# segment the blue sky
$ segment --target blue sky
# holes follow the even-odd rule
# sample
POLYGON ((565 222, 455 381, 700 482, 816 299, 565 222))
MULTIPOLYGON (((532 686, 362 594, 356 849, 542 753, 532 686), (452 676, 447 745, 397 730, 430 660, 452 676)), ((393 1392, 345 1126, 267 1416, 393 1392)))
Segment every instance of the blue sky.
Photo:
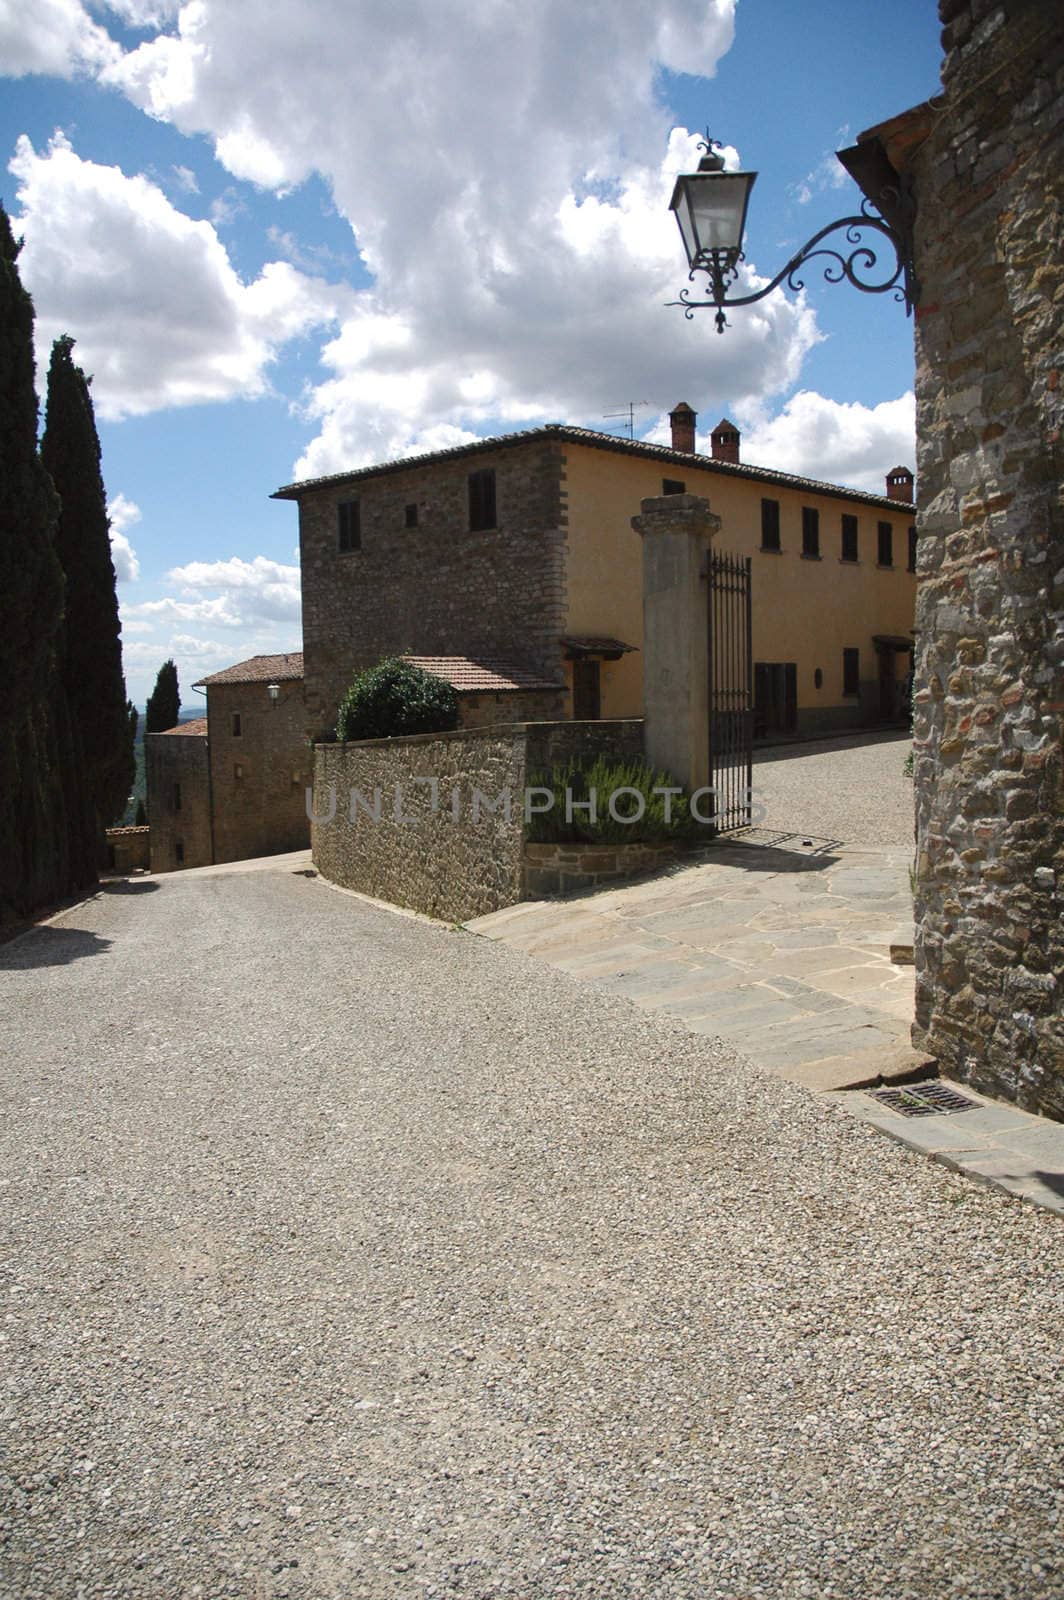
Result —
POLYGON ((865 128, 937 92, 940 55, 934 0, 655 0, 334 0, 275 0, 268 13, 244 0, 115 0, 111 7, 70 0, 0 1, 0 145, 5 160, 0 195, 26 241, 21 270, 36 302, 41 360, 59 332, 71 333, 93 382, 116 544, 129 692, 143 702, 163 658, 176 656, 186 706, 193 678, 259 651, 299 648, 295 508, 267 498, 279 483, 552 420, 620 431, 608 415, 635 403, 637 434, 662 439, 666 411, 685 398, 706 432, 725 411, 743 428, 743 459, 878 490, 895 461, 913 462, 912 326, 897 303, 808 278, 805 297, 774 295, 717 336, 707 315, 689 321, 663 304, 687 282, 678 235, 667 207, 673 173, 693 166, 694 140, 706 126, 758 174, 748 223, 747 261, 765 279, 818 227, 857 208, 859 196, 832 155, 865 128))

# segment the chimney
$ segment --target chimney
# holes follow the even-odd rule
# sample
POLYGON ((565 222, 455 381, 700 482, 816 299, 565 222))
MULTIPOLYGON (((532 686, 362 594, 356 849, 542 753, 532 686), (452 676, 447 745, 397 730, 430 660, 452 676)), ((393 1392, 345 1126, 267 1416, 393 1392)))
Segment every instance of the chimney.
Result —
POLYGON ((739 465, 740 457, 740 432, 729 419, 723 418, 712 432, 711 439, 712 459, 739 465))
POLYGON ((886 475, 886 494, 889 499, 905 502, 912 503, 914 498, 914 477, 912 472, 904 466, 897 466, 886 475))
POLYGON ((686 453, 695 453, 696 448, 695 439, 696 412, 685 402, 681 402, 670 413, 672 444, 674 450, 686 453))

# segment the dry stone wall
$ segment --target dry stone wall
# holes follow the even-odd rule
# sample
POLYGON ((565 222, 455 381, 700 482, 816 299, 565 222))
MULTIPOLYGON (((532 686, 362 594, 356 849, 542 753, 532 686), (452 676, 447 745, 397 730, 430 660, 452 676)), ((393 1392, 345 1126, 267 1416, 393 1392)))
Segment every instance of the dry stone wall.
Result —
POLYGON ((1058 9, 1035 0, 943 0, 944 94, 912 169, 919 209, 916 265, 923 289, 917 324, 919 530, 915 750, 917 813, 917 1040, 938 1056, 942 1070, 1033 1109, 1064 1117, 1064 1033, 1062 1029, 1064 830, 1062 787, 1064 520, 1062 516, 1062 367, 1064 363, 1064 263, 1061 240, 1064 109, 1064 30, 1058 9))

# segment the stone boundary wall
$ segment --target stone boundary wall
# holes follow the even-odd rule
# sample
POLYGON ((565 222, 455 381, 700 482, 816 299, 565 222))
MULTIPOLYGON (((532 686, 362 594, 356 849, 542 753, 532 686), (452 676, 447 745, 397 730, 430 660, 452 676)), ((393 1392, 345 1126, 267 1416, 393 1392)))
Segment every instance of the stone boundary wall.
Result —
POLYGON ((530 843, 524 846, 524 898, 530 899, 585 891, 613 882, 662 868, 677 859, 681 852, 677 846, 668 844, 607 845, 530 843))
POLYGON ((917 201, 916 267, 924 292, 917 312, 918 550, 915 775, 918 838, 916 902, 917 1016, 913 1039, 938 1058, 942 1072, 1047 1115, 1064 1118, 1064 1023, 1061 1011, 1064 933, 1060 894, 1064 868, 1064 650, 1064 514, 1062 510, 1064 395, 1064 268, 1060 248, 1064 193, 1064 29, 1052 7, 1035 0, 940 0, 944 47, 943 92, 911 167, 917 201))
POLYGON ((131 872, 138 869, 148 869, 150 864, 150 829, 148 825, 111 828, 106 830, 109 870, 120 873, 131 872))
POLYGON ((314 746, 314 817, 311 828, 313 860, 321 875, 333 883, 448 921, 461 921, 517 903, 525 896, 523 794, 531 774, 574 756, 593 759, 599 753, 625 758, 642 752, 642 722, 630 720, 617 722, 508 724, 397 739, 314 746))

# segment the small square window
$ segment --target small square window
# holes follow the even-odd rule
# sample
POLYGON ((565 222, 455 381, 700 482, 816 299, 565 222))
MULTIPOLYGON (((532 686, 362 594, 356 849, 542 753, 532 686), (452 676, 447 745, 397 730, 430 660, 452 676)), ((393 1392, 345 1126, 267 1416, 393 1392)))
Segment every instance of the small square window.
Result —
POLYGON ((860 691, 860 673, 859 650, 855 648, 843 648, 843 696, 858 696, 860 691))
POLYGON ((908 557, 907 570, 912 573, 916 573, 917 563, 917 530, 915 526, 910 526, 908 530, 908 557))
POLYGON ((802 507, 802 556, 809 558, 819 558, 820 553, 819 538, 819 512, 816 508, 802 507))
POLYGON ((854 563, 858 561, 858 520, 856 515, 842 514, 841 561, 854 563))
POLYGON ((231 718, 231 731, 232 737, 237 738, 242 736, 242 722, 241 713, 233 712, 231 718))
POLYGON ((662 482, 662 495, 666 496, 686 493, 685 481, 666 478, 662 482))
POLYGON ((469 531, 485 531, 494 529, 497 525, 496 516, 496 475, 493 468, 470 473, 468 481, 469 501, 469 531))
POLYGON ((405 528, 413 528, 418 526, 418 513, 419 509, 417 503, 410 503, 405 506, 404 521, 405 528))
POLYGON ((339 502, 337 506, 337 528, 338 550, 341 554, 361 550, 360 502, 356 499, 339 502))
POLYGON ((893 563, 893 528, 889 522, 879 522, 877 526, 878 544, 878 564, 883 567, 891 567, 893 563))
POLYGON ((780 551, 780 508, 778 500, 763 498, 761 502, 761 548, 765 550, 780 551))

